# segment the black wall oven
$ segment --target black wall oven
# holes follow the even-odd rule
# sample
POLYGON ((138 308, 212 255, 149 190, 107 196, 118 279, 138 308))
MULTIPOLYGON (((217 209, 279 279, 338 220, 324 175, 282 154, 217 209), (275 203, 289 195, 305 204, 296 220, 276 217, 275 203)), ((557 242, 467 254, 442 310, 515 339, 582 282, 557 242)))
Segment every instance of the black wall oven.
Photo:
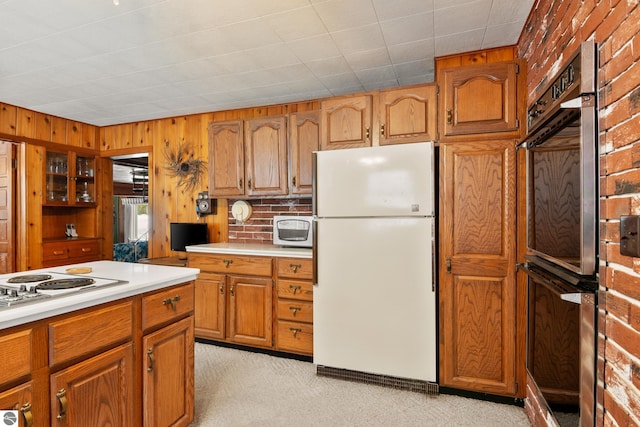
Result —
MULTIPOLYGON (((528 107, 528 134, 525 140, 527 151, 527 262, 519 266, 528 276, 527 370, 545 399, 552 413, 575 413, 583 426, 594 425, 596 387, 597 337, 598 235, 598 162, 596 73, 597 53, 595 43, 585 42, 559 73, 548 83, 542 96, 528 107)), ((563 426, 563 419, 558 417, 559 424, 563 426)))

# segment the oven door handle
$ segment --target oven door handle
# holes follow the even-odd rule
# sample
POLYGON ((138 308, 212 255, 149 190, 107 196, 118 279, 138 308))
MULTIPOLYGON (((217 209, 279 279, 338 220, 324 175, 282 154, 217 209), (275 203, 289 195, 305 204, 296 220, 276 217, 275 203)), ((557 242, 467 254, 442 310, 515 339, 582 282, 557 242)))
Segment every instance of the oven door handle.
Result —
POLYGON ((559 297, 563 300, 577 304, 581 304, 582 294, 580 290, 566 286, 561 286, 558 281, 549 278, 535 271, 525 264, 521 264, 520 266, 525 273, 536 280, 536 282, 542 285, 559 297))

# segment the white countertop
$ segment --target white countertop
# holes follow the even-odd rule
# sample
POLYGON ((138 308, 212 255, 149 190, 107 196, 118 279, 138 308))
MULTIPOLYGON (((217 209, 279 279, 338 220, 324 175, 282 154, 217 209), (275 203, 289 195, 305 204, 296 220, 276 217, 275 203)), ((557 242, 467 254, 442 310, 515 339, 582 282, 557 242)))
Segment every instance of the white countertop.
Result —
MULTIPOLYGON (((0 308, 0 330, 10 327, 96 305, 109 302, 182 283, 196 279, 200 269, 136 263, 129 263, 109 261, 97 261, 93 262, 27 271, 31 274, 50 272, 68 274, 64 271, 70 267, 91 267, 93 271, 83 276, 121 280, 129 283, 112 286, 98 287, 44 300, 34 303, 19 305, 9 308, 0 308)), ((15 273, 0 276, 15 276, 15 273)))
POLYGON ((309 248, 303 248, 285 247, 268 244, 232 243, 211 243, 186 247, 186 252, 199 253, 226 254, 285 257, 312 258, 312 250, 309 248))

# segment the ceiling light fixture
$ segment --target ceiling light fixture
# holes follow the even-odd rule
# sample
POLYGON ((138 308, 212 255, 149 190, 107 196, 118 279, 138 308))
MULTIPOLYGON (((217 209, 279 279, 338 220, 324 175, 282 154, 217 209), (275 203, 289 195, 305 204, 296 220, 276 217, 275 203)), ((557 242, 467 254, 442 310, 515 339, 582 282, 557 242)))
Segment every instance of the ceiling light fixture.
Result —
POLYGON ((118 6, 120 2, 118 1, 120 0, 113 0, 113 4, 116 6, 118 6))

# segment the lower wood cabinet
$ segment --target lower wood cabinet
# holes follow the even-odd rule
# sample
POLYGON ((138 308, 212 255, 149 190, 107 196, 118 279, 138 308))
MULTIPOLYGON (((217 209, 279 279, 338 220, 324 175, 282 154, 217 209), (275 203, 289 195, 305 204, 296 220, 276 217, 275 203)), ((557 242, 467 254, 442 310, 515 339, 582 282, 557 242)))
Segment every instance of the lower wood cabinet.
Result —
POLYGON ((134 366, 133 343, 127 343, 51 375, 50 384, 50 390, 51 426, 102 426, 109 425, 134 426, 133 414, 134 390, 134 366))
POLYGON ((270 348, 273 346, 272 327, 273 299, 273 261, 271 257, 207 254, 193 254, 189 253, 189 267, 201 269, 195 284, 195 331, 196 337, 230 342, 245 345, 270 348))
POLYGON ((132 297, 0 331, 0 401, 0 410, 19 410, 20 427, 121 426, 187 426, 194 418, 194 283, 190 282, 158 291, 132 297))
POLYGON ((280 351, 308 355, 313 355, 313 305, 312 260, 299 258, 189 253, 189 267, 201 269, 195 284, 195 337, 263 348, 273 348, 280 351))
POLYGON ((169 425, 174 426, 188 426, 194 415, 194 363, 193 344, 194 340, 193 317, 188 317, 143 337, 143 350, 145 357, 143 368, 143 403, 144 425, 149 426, 169 425))
POLYGON ((71 239, 63 240, 55 240, 43 242, 42 247, 42 260, 43 268, 77 263, 95 261, 101 259, 101 239, 95 238, 84 238, 76 240, 71 239))

